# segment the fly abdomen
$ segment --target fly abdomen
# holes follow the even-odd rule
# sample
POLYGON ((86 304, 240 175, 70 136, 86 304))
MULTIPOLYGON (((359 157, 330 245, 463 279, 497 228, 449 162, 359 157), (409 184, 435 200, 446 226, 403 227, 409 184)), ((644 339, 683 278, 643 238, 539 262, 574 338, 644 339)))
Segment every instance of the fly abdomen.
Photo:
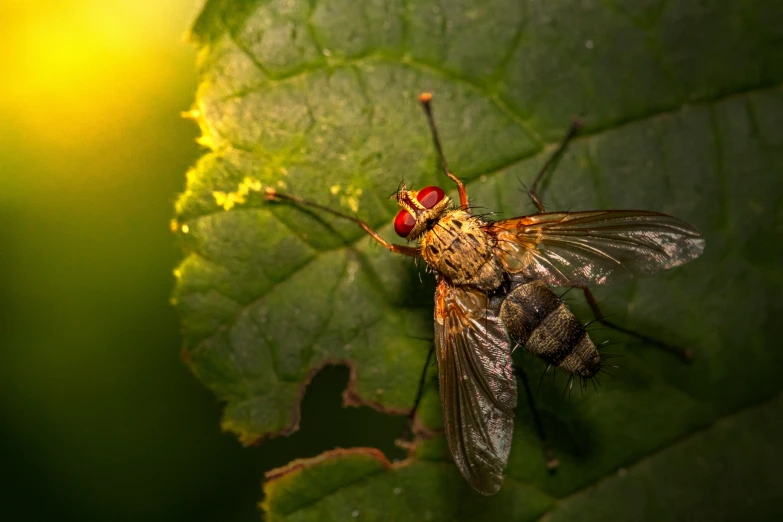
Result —
POLYGON ((541 281, 535 281, 517 286, 507 295, 500 308, 500 317, 511 339, 545 361, 570 373, 583 377, 592 377, 600 370, 601 364, 600 355, 581 322, 575 317, 562 300, 541 281))

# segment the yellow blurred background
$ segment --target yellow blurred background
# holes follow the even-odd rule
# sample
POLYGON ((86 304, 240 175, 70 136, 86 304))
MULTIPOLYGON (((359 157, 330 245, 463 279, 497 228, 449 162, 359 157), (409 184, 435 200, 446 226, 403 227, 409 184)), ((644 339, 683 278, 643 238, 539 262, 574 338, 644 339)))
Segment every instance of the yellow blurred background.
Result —
POLYGON ((196 82, 194 50, 183 38, 199 6, 193 1, 0 1, 0 300, 2 343, 0 354, 0 460, 5 478, 0 509, 2 520, 86 519, 103 520, 248 518, 241 513, 231 516, 240 496, 247 497, 245 512, 257 518, 252 504, 258 496, 258 472, 243 491, 232 491, 227 483, 243 465, 237 444, 217 430, 219 407, 179 362, 177 318, 167 303, 178 253, 167 228, 174 196, 182 188, 185 170, 197 157, 196 126, 178 116, 191 105, 196 82))
POLYGON ((202 3, 192 0, 87 1, 0 1, 0 375, 0 462, 6 485, 0 489, 0 520, 258 520, 263 471, 335 446, 374 445, 393 455, 392 439, 402 426, 402 419, 386 417, 366 409, 340 409, 340 392, 348 379, 346 369, 325 369, 310 386, 303 408, 302 431, 247 450, 219 430, 220 406, 179 361, 180 338, 177 318, 168 301, 173 284, 172 270, 181 258, 169 229, 175 196, 184 186, 185 173, 201 152, 195 142, 197 126, 179 115, 192 105, 196 84, 195 49, 184 41, 188 29, 202 3), (339 426, 357 426, 348 435, 339 426))

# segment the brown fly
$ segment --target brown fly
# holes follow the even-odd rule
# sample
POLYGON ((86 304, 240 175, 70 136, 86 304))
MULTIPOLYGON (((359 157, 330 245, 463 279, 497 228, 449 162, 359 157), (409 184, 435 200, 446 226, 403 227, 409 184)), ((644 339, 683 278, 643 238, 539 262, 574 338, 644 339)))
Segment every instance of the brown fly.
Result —
MULTIPOLYGON (((494 494, 500 488, 512 440, 514 411, 517 401, 517 386, 512 365, 512 350, 519 345, 554 366, 577 378, 592 379, 602 368, 601 357, 585 328, 549 286, 568 286, 582 289, 598 320, 609 326, 654 343, 688 358, 687 352, 624 329, 606 321, 586 285, 610 283, 632 277, 650 275, 682 264, 700 255, 706 242, 695 228, 671 216, 648 211, 624 210, 569 212, 546 212, 535 188, 579 128, 575 123, 560 147, 543 168, 528 192, 538 210, 536 214, 493 222, 472 214, 465 186, 447 167, 431 112, 431 94, 420 95, 443 172, 457 185, 460 205, 456 206, 440 187, 431 186, 416 191, 402 185, 396 194, 400 209, 394 221, 395 233, 409 242, 419 241, 416 247, 388 243, 360 219, 267 187, 266 199, 306 205, 354 222, 391 252, 422 258, 436 275, 435 312, 435 349, 445 432, 454 461, 469 484, 482 494, 494 494)), ((543 440, 543 432, 534 409, 537 426, 543 440)), ((557 465, 550 456, 550 467, 557 465)))

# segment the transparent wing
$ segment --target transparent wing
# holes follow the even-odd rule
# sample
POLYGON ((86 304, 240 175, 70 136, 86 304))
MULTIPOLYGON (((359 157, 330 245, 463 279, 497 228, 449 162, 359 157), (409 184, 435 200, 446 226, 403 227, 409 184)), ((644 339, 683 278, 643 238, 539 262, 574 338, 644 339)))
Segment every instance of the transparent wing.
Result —
POLYGON ((643 211, 612 211, 601 211, 545 213, 499 221, 488 227, 487 231, 497 239, 496 253, 507 271, 513 274, 519 273, 531 280, 539 279, 549 284, 564 286, 612 283, 637 276, 647 276, 679 265, 698 257, 704 249, 705 241, 698 231, 686 223, 665 214, 643 211))
POLYGON ((513 412, 517 401, 516 382, 512 371, 511 355, 505 332, 495 311, 491 310, 487 296, 476 289, 451 286, 442 279, 438 285, 435 298, 435 339, 440 391, 445 430, 453 458, 464 477, 473 488, 486 495, 494 494, 501 486, 513 434, 513 412))

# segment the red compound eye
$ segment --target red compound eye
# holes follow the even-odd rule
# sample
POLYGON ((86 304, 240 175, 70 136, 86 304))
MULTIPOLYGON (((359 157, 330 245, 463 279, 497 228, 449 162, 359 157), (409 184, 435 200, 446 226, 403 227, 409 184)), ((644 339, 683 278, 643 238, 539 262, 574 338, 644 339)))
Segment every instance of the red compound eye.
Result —
POLYGON ((395 218, 394 223, 394 228, 397 235, 403 238, 407 237, 416 225, 416 219, 406 209, 401 209, 395 218))
POLYGON ((429 186, 418 191, 416 198, 425 208, 430 209, 432 208, 445 197, 445 193, 440 187, 434 186, 429 186))

